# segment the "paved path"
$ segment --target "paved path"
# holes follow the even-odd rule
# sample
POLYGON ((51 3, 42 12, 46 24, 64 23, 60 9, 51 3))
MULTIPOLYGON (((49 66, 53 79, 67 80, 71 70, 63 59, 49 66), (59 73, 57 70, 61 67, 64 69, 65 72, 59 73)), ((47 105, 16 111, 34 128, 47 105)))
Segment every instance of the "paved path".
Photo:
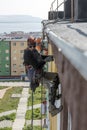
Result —
POLYGON ((4 95, 7 90, 13 88, 11 86, 7 88, 5 88, 0 90, 0 99, 2 99, 4 95))
POLYGON ((12 111, 8 111, 0 113, 0 117, 8 115, 14 113, 16 113, 16 110, 10 110, 12 111))
MULTIPOLYGON (((41 106, 41 104, 36 104, 35 106, 34 104, 34 109, 42 107, 41 106)), ((31 110, 32 108, 32 106, 30 106, 29 105, 28 110, 31 110)))
MULTIPOLYGON (((43 125, 44 121, 44 118, 41 123, 41 120, 33 120, 33 122, 34 126, 43 125)), ((31 124, 31 120, 26 120, 26 124, 27 126, 31 124)))
POLYGON ((29 87, 29 82, 0 82, 0 86, 6 87, 8 88, 1 89, 0 92, 0 99, 3 98, 4 95, 7 90, 13 87, 29 87))
POLYGON ((15 87, 14 86, 16 87, 21 86, 26 87, 24 86, 29 87, 29 82, 0 82, 0 86, 4 86, 2 87, 6 86, 10 87, 9 86, 15 87))
MULTIPOLYGON (((0 128, 8 127, 12 127, 13 123, 14 122, 10 121, 4 120, 6 121, 0 121, 0 128)), ((12 111, 8 111, 0 113, 0 117, 5 116, 10 114, 18 112, 15 110, 10 110, 12 111)), ((37 125, 41 125, 41 120, 34 120, 33 122, 35 126, 37 125)), ((35 108, 40 108, 41 106, 41 104, 37 104, 33 106, 35 108)), ((26 120, 25 123, 26 121, 26 125, 30 125, 31 124, 31 120, 26 120)), ((32 108, 31 106, 27 108, 27 110, 31 110, 32 108)), ((42 125, 43 123, 45 121, 42 121, 42 125)), ((24 118, 25 118, 25 117, 24 116, 24 118)), ((15 118, 15 120, 16 120, 16 119, 15 118)), ((20 118, 20 120, 21 120, 21 119, 20 118)), ((13 130, 13 129, 12 128, 12 130, 13 130)))
MULTIPOLYGON (((12 82, 7 83, 9 82, 0 82, 0 86, 12 86, 10 87, 17 86, 15 87, 19 86, 23 86, 23 90, 20 98, 17 110, 18 111, 14 110, 1 113, 0 112, 0 116, 11 114, 11 113, 16 112, 16 118, 14 122, 5 120, 6 121, 1 121, 0 124, 0 128, 7 127, 12 127, 12 130, 22 130, 24 126, 25 122, 26 122, 27 125, 31 124, 31 121, 27 120, 29 121, 25 121, 25 115, 27 110, 31 110, 33 108, 31 106, 27 108, 27 103, 29 95, 29 82, 14 82, 16 83, 12 82)), ((35 120, 34 123, 34 125, 39 125, 37 124, 41 125, 41 121, 39 120, 35 120)), ((39 105, 34 105, 34 108, 37 108, 41 106, 41 104, 37 104, 39 105)), ((3 96, 5 94, 3 91, 3 96)), ((4 91, 4 90, 5 89, 1 90, 4 91)))
POLYGON ((23 88, 22 94, 19 102, 16 114, 16 118, 14 122, 13 121, 12 130, 22 130, 24 126, 25 122, 25 116, 27 109, 27 104, 29 92, 29 88, 23 88))
POLYGON ((0 121, 0 128, 9 127, 11 128, 12 126, 13 121, 12 123, 12 121, 4 120, 5 121, 0 121))

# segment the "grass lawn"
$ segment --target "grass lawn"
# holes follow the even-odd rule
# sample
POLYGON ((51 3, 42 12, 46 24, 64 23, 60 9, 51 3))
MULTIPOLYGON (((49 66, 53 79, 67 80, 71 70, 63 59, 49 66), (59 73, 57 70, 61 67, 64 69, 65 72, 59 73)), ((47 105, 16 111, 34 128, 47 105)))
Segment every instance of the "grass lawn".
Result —
MULTIPOLYGON (((38 120, 41 119, 41 113, 40 109, 42 108, 35 108, 37 109, 33 109, 33 118, 34 120, 38 120)), ((27 110, 25 118, 27 120, 31 120, 32 116, 32 110, 27 110)), ((46 117, 44 116, 46 115, 42 115, 42 118, 46 117)))
MULTIPOLYGON (((41 126, 33 126, 33 130, 47 130, 44 128, 41 129, 41 126)), ((25 126, 23 130, 32 130, 32 128, 30 124, 29 126, 25 126)))
POLYGON ((15 121, 14 120, 16 116, 16 113, 13 113, 5 116, 0 117, 0 121, 7 120, 15 121))
POLYGON ((0 86, 0 90, 7 88, 8 87, 2 86, 0 86))
MULTIPOLYGON (((40 86, 36 88, 36 90, 33 94, 33 105, 38 104, 39 104, 44 100, 46 92, 45 88, 41 86, 40 86), (41 94, 42 92, 42 95, 41 94), (42 100, 41 98, 42 97, 42 100)), ((32 90, 29 90, 30 96, 28 100, 28 106, 31 106, 32 104, 32 90)))
POLYGON ((14 87, 10 89, 6 91, 6 92, 3 98, 1 99, 0 100, 0 112, 9 111, 10 110, 17 109, 18 104, 19 102, 19 98, 12 98, 11 95, 14 94, 21 93, 22 91, 22 87, 14 87))

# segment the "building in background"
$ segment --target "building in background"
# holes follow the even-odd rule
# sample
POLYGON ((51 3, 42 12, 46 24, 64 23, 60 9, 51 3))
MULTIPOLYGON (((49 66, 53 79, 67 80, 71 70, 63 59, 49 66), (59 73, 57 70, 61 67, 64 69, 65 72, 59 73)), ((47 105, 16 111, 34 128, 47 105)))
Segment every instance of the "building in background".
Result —
POLYGON ((0 76, 10 76, 11 75, 11 71, 10 67, 11 63, 11 59, 10 56, 11 58, 10 48, 11 50, 10 45, 10 41, 6 41, 2 40, 1 42, 0 40, 0 76))
POLYGON ((23 58, 24 50, 27 46, 27 39, 13 39, 11 42, 11 76, 19 76, 25 73, 25 69, 23 65, 23 58))
POLYGON ((4 39, 0 41, 0 77, 10 77, 8 76, 13 77, 19 77, 23 74, 25 74, 25 69, 23 65, 23 58, 24 50, 27 46, 27 38, 23 39, 25 38, 20 38, 22 39, 4 39))

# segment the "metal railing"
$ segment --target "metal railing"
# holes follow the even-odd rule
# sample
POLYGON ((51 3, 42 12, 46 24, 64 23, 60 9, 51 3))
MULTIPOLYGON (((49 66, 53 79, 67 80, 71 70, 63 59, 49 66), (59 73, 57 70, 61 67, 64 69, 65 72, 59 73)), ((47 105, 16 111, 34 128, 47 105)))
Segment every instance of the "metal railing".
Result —
MULTIPOLYGON (((56 0, 55 0, 51 3, 50 11, 53 11, 53 6, 56 1, 56 0)), ((58 1, 58 0, 57 0, 58 1)))
MULTIPOLYGON (((54 0, 51 4, 50 11, 52 11, 53 13, 53 17, 54 19, 54 11, 57 11, 57 17, 58 19, 58 14, 59 10, 58 12, 59 7, 60 7, 64 4, 66 4, 64 3, 68 0, 64 0, 63 2, 59 3, 59 0, 54 0), (56 8, 54 10, 54 5, 56 1, 56 8)), ((65 10, 64 12, 64 19, 65 17, 65 10)))
POLYGON ((50 11, 58 11, 58 8, 64 4, 67 0, 65 0, 59 4, 59 0, 54 0, 51 4, 50 11), (56 9, 53 9, 53 5, 55 4, 56 1, 56 9))
MULTIPOLYGON (((65 7, 66 7, 65 3, 69 1, 67 0, 62 0, 64 1, 60 3, 60 0, 54 0, 51 4, 50 11, 53 12, 53 18, 54 20, 55 18, 54 14, 55 15, 54 13, 57 12, 57 18, 60 18, 58 17, 59 11, 59 9, 63 4, 64 6, 63 19, 67 19, 66 18, 65 14, 66 16, 66 11, 65 7), (54 9, 54 5, 56 2, 56 7, 54 9)), ((70 18, 73 23, 74 20, 74 0, 71 0, 71 14, 70 18)))

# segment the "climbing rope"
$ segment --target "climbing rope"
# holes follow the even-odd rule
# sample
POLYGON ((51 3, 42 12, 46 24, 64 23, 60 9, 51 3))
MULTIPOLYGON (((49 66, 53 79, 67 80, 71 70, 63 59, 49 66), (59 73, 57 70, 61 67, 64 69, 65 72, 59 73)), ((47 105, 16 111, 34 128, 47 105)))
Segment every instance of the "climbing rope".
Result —
MULTIPOLYGON (((42 122, 42 117, 43 119, 42 112, 42 107, 43 95, 42 97, 43 91, 43 87, 42 89, 43 85, 43 79, 42 77, 41 88, 41 130, 43 129, 42 122)), ((33 130, 33 117, 34 113, 33 108, 34 94, 34 91, 32 89, 32 115, 31 126, 32 130, 33 130)), ((43 46, 42 50, 44 50, 45 47, 43 46)))
MULTIPOLYGON (((47 104, 46 99, 46 94, 45 96, 46 92, 46 91, 44 87, 43 86, 43 78, 42 81, 41 92, 41 122, 42 120, 43 119, 43 115, 46 116, 46 102, 47 104)), ((41 130, 44 128, 48 128, 46 126, 46 119, 44 119, 43 122, 42 121, 41 123, 41 130), (42 126, 42 124, 43 124, 43 125, 42 126)))
POLYGON ((41 130, 42 130, 42 87, 43 83, 41 86, 41 130))
POLYGON ((33 130, 33 103, 34 99, 33 94, 33 89, 32 92, 32 115, 31 126, 32 130, 33 130))

